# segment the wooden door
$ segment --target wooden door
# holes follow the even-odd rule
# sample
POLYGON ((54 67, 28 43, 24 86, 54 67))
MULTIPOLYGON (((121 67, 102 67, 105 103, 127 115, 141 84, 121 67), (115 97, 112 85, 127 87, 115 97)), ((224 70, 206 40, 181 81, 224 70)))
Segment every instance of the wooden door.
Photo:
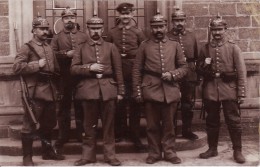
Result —
POLYGON ((104 33, 105 37, 109 29, 110 29, 116 25, 116 20, 119 14, 118 13, 115 9, 120 3, 126 2, 131 3, 133 4, 135 9, 134 14, 134 19, 136 23, 136 25, 140 28, 148 35, 149 35, 150 30, 149 25, 149 21, 151 17, 155 14, 157 5, 157 1, 153 1, 149 0, 150 1, 144 0, 127 0, 129 1, 123 0, 110 0, 108 1, 98 1, 98 16, 104 19, 104 23, 105 28, 104 33))

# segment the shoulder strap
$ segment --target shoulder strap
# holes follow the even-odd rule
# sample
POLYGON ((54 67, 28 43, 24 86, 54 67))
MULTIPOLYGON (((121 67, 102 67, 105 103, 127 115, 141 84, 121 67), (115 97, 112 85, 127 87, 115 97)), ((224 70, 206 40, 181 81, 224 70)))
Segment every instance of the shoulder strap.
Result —
POLYGON ((27 45, 32 52, 37 56, 37 58, 41 59, 41 58, 37 52, 36 51, 31 44, 27 43, 24 44, 27 45))

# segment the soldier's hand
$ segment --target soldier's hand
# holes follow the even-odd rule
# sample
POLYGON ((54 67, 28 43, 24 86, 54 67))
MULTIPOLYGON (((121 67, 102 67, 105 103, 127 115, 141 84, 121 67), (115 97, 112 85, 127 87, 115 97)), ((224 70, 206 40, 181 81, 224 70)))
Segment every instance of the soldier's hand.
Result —
POLYGON ((96 63, 92 64, 90 67, 90 71, 101 73, 104 71, 104 65, 96 63))
POLYGON ((243 104, 245 100, 245 98, 243 97, 238 97, 238 104, 243 104))
POLYGON ((67 57, 72 58, 75 52, 75 50, 69 50, 71 51, 67 51, 67 57))
POLYGON ((162 77, 161 77, 163 80, 172 81, 173 77, 172 79, 172 76, 170 72, 164 72, 166 73, 162 73, 162 77))
POLYGON ((143 103, 144 101, 142 96, 140 95, 139 95, 135 97, 136 102, 139 103, 143 103))
POLYGON ((117 95, 117 100, 118 102, 122 100, 123 100, 123 96, 121 95, 117 95))
POLYGON ((46 59, 40 59, 39 62, 39 67, 41 68, 45 66, 47 62, 46 59))

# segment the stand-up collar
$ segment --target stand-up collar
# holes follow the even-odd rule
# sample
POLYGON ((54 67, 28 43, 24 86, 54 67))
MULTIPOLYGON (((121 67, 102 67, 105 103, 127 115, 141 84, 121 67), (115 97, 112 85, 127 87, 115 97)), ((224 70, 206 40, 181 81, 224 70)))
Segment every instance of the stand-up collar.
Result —
POLYGON ((210 43, 211 46, 214 47, 219 47, 223 45, 228 41, 227 38, 224 37, 222 40, 218 40, 212 39, 210 43))
POLYGON ((90 38, 89 39, 88 41, 89 45, 93 46, 94 45, 101 45, 104 41, 101 37, 100 40, 96 41, 95 41, 90 38))
POLYGON ((177 31, 179 30, 173 28, 172 31, 173 35, 177 35, 181 34, 182 35, 186 35, 186 31, 184 27, 181 31, 177 31))
POLYGON ((71 30, 69 30, 65 28, 62 30, 66 33, 71 33, 75 34, 78 30, 77 30, 76 26, 71 30))
POLYGON ((162 40, 159 40, 154 37, 150 38, 156 43, 163 42, 163 43, 167 42, 168 38, 166 35, 162 40))
POLYGON ((32 42, 40 46, 44 45, 48 45, 47 44, 44 40, 44 42, 40 41, 35 38, 34 39, 33 37, 32 42))
POLYGON ((129 29, 135 25, 132 23, 132 19, 129 23, 130 24, 125 25, 120 22, 118 25, 118 28, 121 29, 126 28, 124 29, 129 29))

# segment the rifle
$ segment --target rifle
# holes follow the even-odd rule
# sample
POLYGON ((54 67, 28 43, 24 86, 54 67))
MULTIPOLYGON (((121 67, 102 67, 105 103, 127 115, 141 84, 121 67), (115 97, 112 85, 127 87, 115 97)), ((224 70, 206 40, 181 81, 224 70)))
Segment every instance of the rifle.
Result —
MULTIPOLYGON (((27 111, 28 113, 29 114, 32 121, 36 126, 36 129, 39 129, 39 122, 37 120, 33 111, 32 105, 29 97, 29 93, 28 90, 27 85, 22 75, 20 75, 20 83, 21 87, 22 103, 23 105, 26 113, 27 111)), ((15 23, 14 24, 14 32, 16 47, 16 51, 18 51, 20 47, 19 48, 19 43, 17 31, 17 27, 15 23)))
POLYGON ((25 110, 25 112, 29 112, 27 113, 29 114, 32 121, 36 126, 36 129, 39 129, 40 125, 35 116, 33 110, 31 101, 29 99, 29 94, 28 90, 27 85, 24 80, 22 75, 20 75, 21 92, 22 94, 22 102, 24 106, 25 110))
MULTIPOLYGON (((40 125, 34 114, 32 105, 31 101, 29 97, 29 93, 27 85, 22 75, 20 75, 21 92, 22 96, 22 102, 26 113, 27 111, 31 119, 36 126, 37 131, 38 130, 40 126, 40 125)), ((44 139, 38 135, 37 133, 30 137, 35 140, 39 139, 40 140, 44 143, 49 147, 50 147, 52 151, 56 154, 58 154, 57 151, 57 150, 50 142, 45 139, 44 139)), ((17 31, 17 27, 15 23, 14 24, 14 32, 16 47, 16 51, 18 51, 20 47, 19 42, 17 31)))

